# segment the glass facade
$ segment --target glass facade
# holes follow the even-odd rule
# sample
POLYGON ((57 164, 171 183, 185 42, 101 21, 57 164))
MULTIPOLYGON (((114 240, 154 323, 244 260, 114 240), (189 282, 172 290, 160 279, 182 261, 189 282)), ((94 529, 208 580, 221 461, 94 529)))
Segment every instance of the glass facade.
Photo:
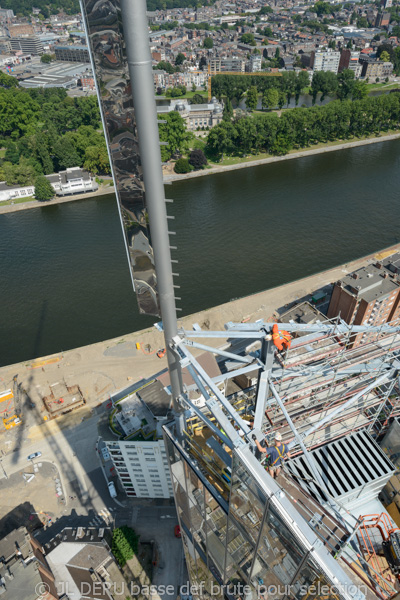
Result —
POLYGON ((149 230, 135 116, 126 53, 121 13, 119 0, 82 0, 83 16, 88 37, 88 44, 94 70, 99 100, 113 175, 132 279, 141 313, 159 316, 159 306, 154 261, 149 230))
POLYGON ((233 451, 232 473, 229 502, 225 502, 206 477, 201 462, 195 459, 176 440, 168 429, 164 427, 164 436, 168 451, 175 498, 182 534, 186 560, 195 598, 219 597, 234 600, 284 599, 288 600, 313 599, 336 600, 341 598, 328 582, 321 566, 317 565, 298 533, 283 516, 246 467, 238 453, 233 451))

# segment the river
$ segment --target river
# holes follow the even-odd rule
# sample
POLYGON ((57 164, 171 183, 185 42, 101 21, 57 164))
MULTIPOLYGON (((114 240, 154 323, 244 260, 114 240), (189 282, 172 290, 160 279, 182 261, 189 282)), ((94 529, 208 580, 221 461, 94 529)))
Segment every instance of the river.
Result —
MULTIPOLYGON (((167 188, 167 196, 176 200, 168 206, 177 234, 172 242, 179 247, 173 256, 179 260, 179 279, 182 314, 187 314, 297 279, 354 259, 399 242, 400 140, 387 142, 178 182, 167 188)), ((0 323, 0 365, 9 364, 110 338, 150 326, 155 320, 139 315, 131 286, 115 198, 111 195, 102 197, 8 214, 0 215, 0 261, 1 266, 0 323)))

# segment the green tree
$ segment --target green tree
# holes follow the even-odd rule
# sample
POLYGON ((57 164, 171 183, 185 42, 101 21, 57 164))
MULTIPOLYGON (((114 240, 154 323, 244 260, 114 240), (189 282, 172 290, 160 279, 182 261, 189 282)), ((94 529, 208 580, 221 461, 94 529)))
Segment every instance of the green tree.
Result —
POLYGON ((155 69, 158 70, 163 70, 170 74, 173 74, 176 70, 172 64, 166 61, 161 61, 156 65, 155 69))
POLYGON ((195 93, 197 88, 195 83, 192 83, 191 90, 194 94, 195 93))
POLYGON ((159 125, 160 140, 168 143, 168 145, 161 146, 161 152, 162 160, 165 161, 169 160, 174 155, 182 153, 187 147, 189 137, 184 120, 178 112, 173 111, 162 117, 167 122, 159 125))
POLYGON ((340 73, 339 73, 337 77, 338 85, 337 95, 340 100, 346 100, 350 95, 351 97, 355 82, 355 76, 353 71, 349 69, 345 69, 340 73))
POLYGON ((251 33, 246 33, 241 36, 240 41, 245 44, 253 46, 256 46, 256 41, 255 43, 254 35, 251 33))
POLYGON ((207 99, 202 95, 198 93, 195 93, 192 98, 189 100, 190 104, 202 104, 207 103, 207 99))
POLYGON ((273 9, 268 5, 264 5, 258 12, 259 15, 263 15, 273 13, 273 9))
POLYGON ((18 83, 17 79, 7 74, 0 72, 0 87, 8 88, 12 88, 19 87, 19 83, 18 83))
POLYGON ((9 162, 13 164, 17 164, 19 163, 20 155, 16 144, 12 143, 10 143, 6 149, 5 154, 5 161, 9 162))
POLYGON ((124 526, 114 529, 111 546, 111 550, 120 566, 123 567, 138 551, 139 538, 132 528, 125 526, 124 526))
POLYGON ((321 92, 321 103, 327 95, 333 95, 336 93, 338 86, 338 82, 336 74, 330 71, 318 71, 314 73, 312 82, 311 86, 311 90, 313 99, 313 103, 315 103, 318 93, 321 92))
POLYGON ((58 169, 59 170, 83 165, 82 164, 82 160, 79 155, 72 141, 64 137, 65 138, 60 138, 56 143, 54 149, 54 153, 58 169))
POLYGON ((273 36, 273 32, 271 28, 272 27, 265 27, 263 33, 263 35, 267 37, 271 37, 273 36))
POLYGON ((245 103, 247 108, 252 111, 256 109, 257 108, 258 98, 258 92, 257 87, 253 86, 252 85, 247 92, 246 100, 245 103))
POLYGON ((231 121, 234 115, 233 110, 232 104, 229 98, 227 98, 224 105, 223 116, 223 120, 226 121, 231 121))
POLYGON ((201 149, 195 149, 191 151, 189 158, 189 165, 195 169, 196 170, 203 169, 207 164, 207 159, 204 153, 201 149))
POLYGON ((175 59, 175 65, 178 66, 182 65, 183 63, 186 59, 185 55, 182 53, 178 53, 175 59))
POLYGON ((367 83, 363 81, 356 81, 354 84, 352 91, 352 99, 355 100, 362 100, 368 97, 368 90, 367 83))
POLYGON ((262 108, 265 109, 271 109, 277 106, 279 101, 279 91, 275 88, 270 88, 266 90, 265 90, 263 95, 262 98, 262 108))
POLYGON ((111 173, 107 150, 105 144, 98 146, 88 146, 85 151, 84 168, 88 171, 96 175, 98 174, 107 175, 111 173))
POLYGON ((193 169, 192 168, 187 158, 179 158, 176 162, 174 168, 175 173, 184 174, 189 172, 193 169))
POLYGON ((53 198, 55 194, 54 189, 50 183, 44 175, 38 175, 35 181, 35 186, 34 193, 36 200, 43 201, 47 201, 53 198))
POLYGON ((387 51, 383 51, 380 55, 380 60, 384 62, 390 62, 390 56, 388 52, 387 51))
POLYGON ((207 37, 204 39, 203 46, 204 48, 208 49, 212 49, 214 45, 213 38, 211 37, 207 37))
POLYGON ((48 63, 52 62, 52 55, 48 54, 43 54, 40 59, 41 62, 44 63, 48 64, 48 63))
POLYGON ((29 165, 28 160, 22 157, 18 164, 14 165, 10 163, 6 162, 2 165, 2 170, 4 175, 4 179, 7 185, 29 185, 34 183, 37 174, 33 166, 29 165))

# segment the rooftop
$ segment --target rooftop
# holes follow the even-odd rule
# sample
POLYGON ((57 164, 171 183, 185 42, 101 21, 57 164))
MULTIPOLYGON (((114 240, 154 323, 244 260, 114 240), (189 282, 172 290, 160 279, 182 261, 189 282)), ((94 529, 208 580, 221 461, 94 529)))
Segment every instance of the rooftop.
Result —
POLYGON ((399 285, 398 281, 389 276, 386 270, 382 268, 381 262, 374 265, 369 265, 358 270, 344 277, 341 281, 343 288, 348 292, 363 299, 369 303, 379 298, 385 297, 389 295, 394 291, 398 289, 399 285))

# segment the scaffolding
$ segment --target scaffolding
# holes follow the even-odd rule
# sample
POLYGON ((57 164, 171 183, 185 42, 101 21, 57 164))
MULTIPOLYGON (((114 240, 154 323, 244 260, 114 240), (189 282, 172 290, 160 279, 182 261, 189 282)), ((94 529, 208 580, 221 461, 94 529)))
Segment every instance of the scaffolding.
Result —
POLYGON ((227 323, 224 331, 203 331, 197 324, 192 331, 180 331, 173 341, 173 349, 180 357, 181 365, 190 372, 198 392, 204 399, 201 408, 193 403, 185 390, 181 401, 188 415, 183 445, 201 472, 225 502, 229 504, 233 449, 247 444, 255 452, 252 435, 262 438, 269 444, 278 431, 291 453, 291 459, 302 458, 307 466, 307 475, 312 493, 285 469, 278 481, 295 508, 306 521, 328 551, 371 588, 376 596, 385 600, 394 596, 400 589, 375 568, 373 560, 367 560, 360 548, 359 536, 360 522, 328 489, 326 477, 322 476, 314 457, 316 449, 360 432, 376 440, 384 435, 393 419, 400 413, 399 375, 400 371, 400 327, 396 322, 376 327, 348 325, 338 317, 310 324, 280 323, 278 328, 290 332, 293 339, 289 348, 280 353, 271 341, 272 324, 261 320, 254 323, 227 323), (207 351, 217 355, 222 375, 210 379, 193 354, 198 350, 207 351), (223 349, 207 346, 207 339, 225 339, 223 349))

